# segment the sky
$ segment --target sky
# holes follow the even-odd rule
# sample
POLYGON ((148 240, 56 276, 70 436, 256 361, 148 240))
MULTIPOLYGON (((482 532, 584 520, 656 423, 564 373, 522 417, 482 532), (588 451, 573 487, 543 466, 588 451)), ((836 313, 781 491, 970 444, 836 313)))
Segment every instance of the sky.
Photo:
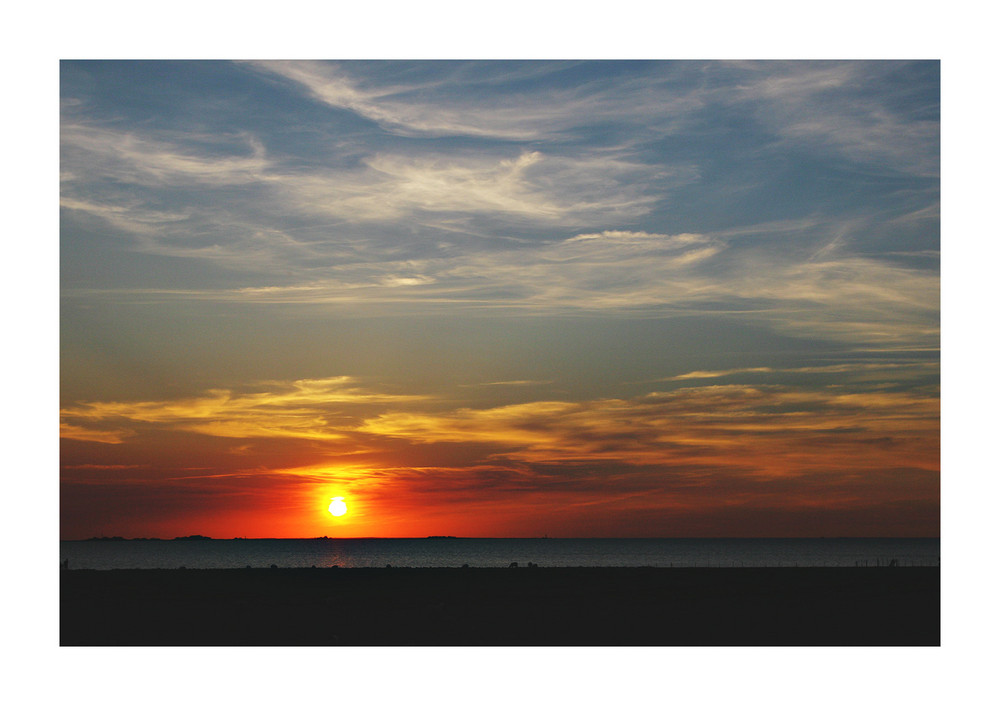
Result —
POLYGON ((64 540, 114 534, 129 537, 496 536, 938 536, 940 519, 940 75, 937 61, 483 61, 61 61, 60 66, 60 527, 64 540), (327 509, 332 497, 344 497, 349 512, 336 518, 327 509))

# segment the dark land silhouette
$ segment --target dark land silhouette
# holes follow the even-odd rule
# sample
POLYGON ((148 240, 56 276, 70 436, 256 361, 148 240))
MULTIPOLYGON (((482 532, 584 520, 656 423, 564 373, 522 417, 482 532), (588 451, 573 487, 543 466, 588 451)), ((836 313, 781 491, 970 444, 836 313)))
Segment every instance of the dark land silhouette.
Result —
POLYGON ((850 645, 940 645, 940 569, 936 567, 877 568, 495 568, 416 569, 402 568, 342 569, 335 568, 61 571, 61 645, 74 645, 850 645))

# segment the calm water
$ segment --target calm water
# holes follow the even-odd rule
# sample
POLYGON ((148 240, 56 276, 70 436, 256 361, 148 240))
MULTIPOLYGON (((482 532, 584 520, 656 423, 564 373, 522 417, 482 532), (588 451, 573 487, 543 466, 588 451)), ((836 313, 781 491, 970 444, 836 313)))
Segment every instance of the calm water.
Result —
POLYGON ((940 562, 940 539, 897 539, 493 539, 449 538, 445 539, 307 539, 73 541, 60 542, 60 559, 71 569, 184 568, 305 567, 413 567, 505 567, 514 561, 525 567, 529 561, 544 567, 607 566, 704 567, 775 566, 847 566, 884 564, 895 558, 901 566, 938 566, 940 562))

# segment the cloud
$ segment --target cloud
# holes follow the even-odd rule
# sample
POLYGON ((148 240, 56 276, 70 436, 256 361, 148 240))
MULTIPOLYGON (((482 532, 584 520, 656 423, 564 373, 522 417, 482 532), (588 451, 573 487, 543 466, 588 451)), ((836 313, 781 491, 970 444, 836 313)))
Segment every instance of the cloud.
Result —
POLYGON ((877 372, 881 379, 889 379, 916 374, 924 374, 939 370, 939 364, 935 362, 887 362, 885 363, 846 363, 817 366, 809 366, 789 368, 753 367, 721 370, 697 370, 662 379, 660 381, 680 381, 696 379, 707 379, 737 375, 756 374, 834 374, 838 375, 877 372))
POLYGON ((782 385, 712 385, 653 392, 634 398, 579 401, 540 400, 488 408, 439 409, 442 401, 421 396, 380 393, 361 388, 351 377, 338 377, 258 384, 262 391, 237 393, 227 390, 211 390, 200 396, 176 400, 82 403, 62 410, 64 437, 118 444, 139 427, 131 426, 127 432, 105 429, 105 425, 141 424, 153 428, 240 439, 279 438, 338 443, 338 448, 359 445, 374 450, 395 439, 411 445, 460 444, 483 449, 483 462, 498 458, 536 462, 613 460, 622 464, 688 463, 697 465, 742 463, 747 459, 815 447, 807 456, 835 449, 885 442, 898 454, 907 446, 925 447, 936 442, 940 411, 938 397, 914 392, 834 387, 811 389, 782 385))
POLYGON ((652 393, 634 399, 605 399, 580 402, 541 401, 483 409, 461 409, 443 413, 411 412, 387 412, 365 420, 357 430, 366 434, 406 440, 414 444, 484 444, 495 449, 492 457, 532 462, 607 461, 629 465, 753 466, 761 473, 804 472, 813 462, 828 466, 840 462, 840 456, 865 450, 898 464, 904 462, 932 468, 938 461, 932 453, 939 424, 938 398, 903 392, 846 392, 834 389, 809 390, 783 386, 718 385, 652 393))
MULTIPOLYGON (((788 335, 845 342, 880 349, 926 349, 938 346, 940 283, 937 272, 867 257, 831 252, 818 259, 806 259, 800 250, 777 253, 740 242, 738 252, 734 248, 734 236, 691 233, 663 234, 634 231, 585 232, 562 240, 527 242, 500 248, 441 250, 421 256, 394 257, 391 249, 377 243, 358 243, 350 251, 351 262, 329 262, 321 279, 301 279, 307 272, 301 269, 294 284, 188 291, 128 291, 136 297, 192 298, 259 304, 304 304, 419 312, 447 306, 450 310, 509 311, 527 315, 626 312, 635 316, 697 315, 752 320, 788 335)), ((269 249, 250 250, 233 256, 268 261, 269 249)))
POLYGON ((152 236, 163 232, 164 228, 183 223, 188 219, 188 213, 153 209, 135 199, 116 199, 112 201, 102 201, 93 197, 87 198, 65 194, 60 200, 60 207, 76 213, 99 218, 116 230, 137 234, 152 236))
POLYGON ((313 282, 304 287, 252 289, 238 292, 256 301, 379 302, 382 296, 397 302, 399 293, 378 288, 404 280, 417 286, 407 288, 406 300, 503 307, 551 309, 557 307, 582 308, 610 308, 661 304, 681 294, 685 287, 680 281, 684 269, 715 256, 725 244, 697 234, 671 235, 609 231, 602 233, 586 234, 559 241, 524 245, 520 247, 451 255, 445 252, 434 258, 378 261, 374 256, 367 262, 333 267, 329 270, 337 279, 313 282), (662 280, 665 273, 675 273, 674 281, 662 280))
POLYGON ((520 142, 541 139, 570 139, 571 132, 583 125, 616 119, 638 127, 657 127, 660 134, 703 105, 698 88, 674 86, 671 91, 662 91, 665 77, 654 71, 639 77, 594 78, 584 86, 552 81, 514 91, 500 89, 504 84, 515 85, 520 77, 538 78, 547 72, 556 73, 568 64, 524 65, 519 69, 504 67, 501 81, 489 77, 490 64, 466 64, 452 69, 441 63, 436 77, 395 85, 392 79, 364 75, 373 67, 360 62, 256 61, 242 64, 267 75, 275 76, 301 89, 309 98, 335 109, 347 110, 378 124, 383 130, 402 135, 463 136, 520 142))
POLYGON ((756 119, 788 143, 814 147, 824 147, 869 170, 890 170, 925 177, 937 177, 939 173, 939 143, 938 98, 929 98, 916 110, 911 106, 902 109, 886 88, 895 81, 903 84, 897 95, 906 95, 913 85, 905 75, 915 67, 905 62, 796 62, 747 62, 734 65, 743 78, 739 86, 723 98, 725 103, 753 105, 756 119), (879 85, 886 93, 885 97, 873 94, 879 85))
POLYGON ((287 209, 323 218, 337 217, 353 223, 388 222, 407 218, 433 227, 476 230, 471 217, 502 219, 508 223, 536 226, 558 224, 563 228, 574 224, 612 222, 617 219, 638 217, 649 211, 662 196, 659 190, 690 181, 693 176, 684 170, 656 169, 642 163, 608 156, 556 156, 533 150, 504 155, 436 155, 406 156, 380 152, 362 159, 359 167, 347 170, 316 169, 309 172, 272 173, 267 182, 287 209))
POLYGON ((522 230, 563 229, 632 220, 649 212, 669 190, 697 178, 688 167, 649 166, 637 160, 605 154, 558 155, 538 150, 495 148, 473 152, 367 153, 350 165, 315 163, 306 166, 281 155, 269 155, 259 140, 245 133, 197 139, 165 132, 143 134, 138 127, 127 131, 69 124, 63 127, 62 207, 70 217, 96 217, 115 230, 135 236, 133 249, 148 253, 208 261, 253 274, 286 270, 299 277, 322 262, 336 263, 373 244, 398 248, 406 243, 393 234, 401 228, 410 234, 414 228, 455 234, 460 240, 522 230), (252 154, 232 157, 233 149, 252 154))
POLYGON ((723 370, 703 371, 704 370, 693 371, 664 379, 667 380, 678 380, 699 379, 723 377, 739 374, 752 373, 766 373, 775 372, 772 368, 764 367, 756 367, 754 368, 743 368, 723 370))
MULTIPOLYGON (((905 349, 936 347, 939 335, 940 281, 936 271, 828 247, 817 253, 797 246, 780 249, 756 242, 763 226, 734 232, 669 234, 616 229, 585 231, 560 239, 466 242, 460 247, 419 247, 380 238, 304 242, 282 233, 253 233, 216 245, 188 235, 178 239, 149 236, 144 249, 165 254, 196 256, 245 267, 270 269, 279 283, 228 289, 176 292, 133 291, 134 296, 195 298, 261 304, 306 304, 418 312, 446 306, 453 310, 508 311, 526 314, 627 312, 641 317, 692 314, 753 320, 788 335, 848 342, 867 347, 905 349)), ((401 194, 379 216, 398 208, 396 215, 462 206, 485 213, 492 208, 544 220, 549 215, 570 221, 589 206, 549 201, 544 193, 534 194, 519 180, 532 159, 512 161, 503 171, 479 176, 469 170, 403 172, 413 180, 411 186, 398 185, 401 194)), ((133 222, 144 234, 168 222, 162 215, 109 206, 83 206, 75 199, 66 205, 133 222)), ((352 206, 351 196, 321 195, 315 184, 300 190, 295 199, 335 204, 330 213, 372 209, 373 217, 380 201, 366 196, 352 206)), ((803 234, 790 224, 775 224, 773 235, 794 244, 803 234)))
MULTIPOLYGON (((611 78, 594 77, 584 86, 543 83, 518 93, 500 92, 487 74, 488 65, 471 65, 436 78, 396 85, 373 73, 364 63, 271 62, 245 64, 300 88, 314 100, 334 108, 350 111, 375 122, 383 129, 405 135, 463 135, 513 141, 565 138, 583 126, 615 120, 648 139, 700 124, 708 113, 749 109, 758 126, 791 143, 827 148, 869 168, 889 168, 932 177, 938 173, 936 102, 931 101, 916 111, 882 95, 888 85, 906 96, 910 73, 921 70, 920 65, 904 62, 824 61, 676 62, 650 63, 634 75, 611 78)), ((634 150, 638 144, 620 143, 634 150)))
POLYGON ((67 423, 60 423, 60 438, 70 440, 108 444, 119 444, 124 443, 125 438, 132 435, 132 432, 125 430, 91 429, 67 423))
POLYGON ((137 129, 121 130, 82 124, 64 123, 60 131, 62 179, 65 187, 67 182, 91 181, 97 178, 148 186, 230 185, 249 184, 258 181, 269 166, 262 143, 248 134, 226 135, 174 135, 168 140, 140 133, 137 129), (220 154, 220 146, 230 151, 234 145, 251 154, 245 156, 220 154))
POLYGON ((375 308, 386 306, 416 312, 446 306, 453 310, 508 310, 529 315, 563 312, 594 313, 628 312, 632 315, 661 316, 682 314, 751 319, 786 334, 886 348, 923 348, 937 346, 939 326, 939 275, 935 272, 854 255, 830 255, 817 261, 803 261, 795 251, 780 255, 741 246, 739 253, 732 252, 732 237, 687 233, 675 235, 627 231, 603 231, 576 235, 567 239, 473 252, 440 251, 433 257, 381 260, 375 250, 362 262, 327 267, 327 278, 292 285, 205 291, 204 297, 251 303, 315 304, 375 308))
MULTIPOLYGON (((936 345, 939 282, 936 273, 849 251, 845 234, 866 228, 862 215, 816 215, 762 224, 727 225, 714 232, 661 234, 636 225, 655 214, 660 221, 677 189, 699 183, 704 163, 647 147, 683 124, 693 135, 714 134, 710 115, 750 116, 747 133, 779 135, 779 143, 767 142, 773 155, 793 144, 832 149, 857 161, 930 174, 937 124, 934 110, 906 98, 908 64, 895 62, 648 63, 614 80, 599 73, 563 86, 553 80, 571 64, 512 65, 493 75, 488 64, 415 65, 421 78, 397 82, 388 71, 367 63, 252 62, 244 67, 303 89, 313 100, 357 113, 407 136, 386 141, 361 130, 351 142, 351 160, 335 159, 326 151, 307 161, 291 153, 272 135, 241 128, 185 132, 104 117, 99 123, 81 108, 62 124, 64 211, 72 218, 101 218, 109 227, 135 235, 135 251, 204 261, 241 272, 247 285, 232 291, 180 291, 179 296, 252 302, 422 308, 443 306, 525 313, 574 312, 750 317, 785 334, 847 341, 870 347, 926 347, 936 345), (475 148, 426 139, 425 133, 490 136, 475 148), (504 81, 549 75, 553 81, 524 84, 523 94, 500 89, 504 81), (531 144, 509 138, 502 125, 530 125, 531 144), (891 100, 873 89, 890 85, 906 100, 891 100), (492 88, 466 96, 463 88, 481 84, 492 88), (596 124, 601 139, 584 139, 596 124), (784 239, 778 252, 764 240, 784 239)), ((901 220, 933 225, 937 212, 922 202, 901 220)))
MULTIPOLYGON (((202 396, 176 400, 125 402, 87 402, 63 409, 60 415, 66 419, 98 425, 107 421, 139 423, 212 436, 244 439, 275 437, 322 440, 339 440, 344 438, 345 406, 403 404, 426 399, 417 395, 399 395, 374 392, 358 387, 355 380, 346 376, 328 378, 264 383, 265 391, 238 393, 227 390, 210 390, 202 396)), ((118 439, 107 443, 121 443, 121 438, 110 432, 67 425, 63 435, 67 438, 96 437, 88 440, 118 439)))
POLYGON ((516 122, 500 121, 483 114, 471 114, 442 107, 406 101, 400 94, 413 91, 413 86, 364 89, 346 73, 333 64, 310 61, 257 61, 246 64, 261 71, 280 77, 305 90, 313 99, 334 108, 352 111, 389 129, 406 133, 425 132, 436 134, 459 134, 517 139, 530 139, 536 132, 524 128, 518 129, 516 122))
POLYGON ((67 484, 118 486, 151 482, 170 485, 175 493, 215 493, 220 486, 244 493, 248 488, 295 487, 297 496, 313 497, 316 485, 341 488, 361 504, 380 507, 382 528, 406 517, 408 507, 426 507, 428 513, 506 507, 514 493, 521 508, 537 504, 551 515, 584 503, 703 513, 736 506, 846 508, 903 497, 934 499, 940 454, 940 405, 937 395, 866 388, 847 390, 838 386, 807 388, 788 385, 711 385, 654 392, 630 398, 603 398, 575 401, 549 399, 483 408, 447 408, 445 400, 371 392, 345 376, 323 379, 263 383, 253 392, 214 391, 182 400, 86 403, 64 410, 64 437, 115 444, 114 452, 77 458, 65 466, 67 484), (126 433, 152 442, 159 432, 162 446, 124 443, 126 433), (178 444, 176 432, 200 435, 205 441, 178 444), (253 443, 249 456, 244 442, 233 448, 229 438, 253 443), (129 429, 115 437, 106 425, 129 429))

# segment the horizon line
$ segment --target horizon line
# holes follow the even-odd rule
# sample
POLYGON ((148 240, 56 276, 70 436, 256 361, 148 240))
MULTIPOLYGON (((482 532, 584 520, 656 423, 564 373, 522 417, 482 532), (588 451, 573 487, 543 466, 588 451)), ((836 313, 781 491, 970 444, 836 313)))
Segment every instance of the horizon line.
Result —
POLYGON ((682 540, 687 539, 866 539, 940 539, 940 535, 807 535, 785 536, 729 536, 717 535, 689 536, 643 536, 639 537, 621 536, 518 536, 466 536, 444 535, 410 536, 363 536, 337 537, 325 536, 299 537, 211 537, 204 535, 192 535, 169 538, 157 537, 125 537, 116 536, 96 536, 72 539, 60 538, 59 541, 141 541, 145 540, 160 541, 199 541, 203 540, 222 541, 295 540, 367 540, 372 539, 399 540, 446 539, 560 539, 589 540, 606 539, 611 540, 644 539, 682 540))

